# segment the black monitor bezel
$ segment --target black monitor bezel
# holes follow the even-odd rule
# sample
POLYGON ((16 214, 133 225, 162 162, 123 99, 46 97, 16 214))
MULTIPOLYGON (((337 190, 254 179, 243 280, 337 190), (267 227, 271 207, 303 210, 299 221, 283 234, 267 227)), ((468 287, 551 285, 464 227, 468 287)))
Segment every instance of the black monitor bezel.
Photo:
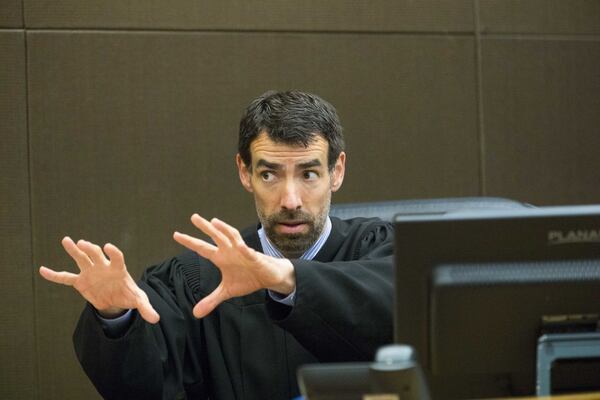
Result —
MULTIPOLYGON (((590 230, 600 231, 600 206, 568 206, 502 210, 465 211, 416 215, 399 215, 394 219, 395 229, 395 283, 396 287, 394 325, 396 343, 408 344, 416 348, 425 371, 436 385, 444 385, 444 377, 435 377, 431 370, 431 320, 432 276, 435 267, 442 264, 453 264, 513 262, 541 262, 555 260, 580 260, 593 258, 600 259, 600 241, 556 244, 552 243, 555 238, 551 232, 564 232, 590 230)), ((476 385, 479 378, 483 381, 488 377, 483 376, 476 378, 458 375, 451 379, 464 379, 465 384, 476 385)), ((434 399, 438 389, 433 388, 434 399)), ((477 392, 469 394, 478 396, 477 392)))

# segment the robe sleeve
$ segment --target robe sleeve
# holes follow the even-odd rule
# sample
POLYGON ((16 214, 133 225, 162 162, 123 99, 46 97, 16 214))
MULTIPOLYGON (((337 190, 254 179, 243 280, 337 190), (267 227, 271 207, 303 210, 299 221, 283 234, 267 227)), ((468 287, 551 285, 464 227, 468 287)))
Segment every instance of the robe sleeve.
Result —
POLYGON ((377 349, 382 345, 391 343, 393 339, 393 323, 392 312, 394 291, 393 284, 393 228, 388 223, 375 224, 355 238, 348 238, 343 246, 343 256, 328 262, 293 260, 296 277, 296 299, 293 307, 286 307, 271 301, 267 303, 267 309, 272 320, 290 333, 321 362, 372 361, 377 349))
POLYGON ((181 281, 182 277, 177 273, 179 261, 176 257, 146 271, 139 285, 147 294, 151 303, 160 316, 159 324, 148 324, 134 309, 130 326, 120 337, 111 337, 106 334, 92 306, 88 304, 82 314, 73 336, 74 345, 77 356, 85 372, 103 397, 107 399, 183 399, 193 393, 193 398, 203 399, 207 398, 202 380, 201 360, 194 359, 194 354, 199 354, 189 347, 202 342, 198 324, 192 324, 188 321, 192 313, 193 302, 181 281))

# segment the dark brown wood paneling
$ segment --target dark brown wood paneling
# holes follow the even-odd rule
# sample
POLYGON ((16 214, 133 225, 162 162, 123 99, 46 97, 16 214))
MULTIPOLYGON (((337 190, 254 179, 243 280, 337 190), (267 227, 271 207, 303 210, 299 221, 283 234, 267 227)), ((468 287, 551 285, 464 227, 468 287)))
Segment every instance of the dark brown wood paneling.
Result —
MULTIPOLYGON (((238 119, 251 98, 269 89, 301 89, 316 92, 337 106, 345 124, 349 154, 347 179, 338 200, 351 201, 422 196, 471 195, 479 194, 472 39, 461 37, 427 37, 390 35, 317 34, 77 33, 39 32, 28 35, 33 196, 35 263, 74 269, 58 243, 65 234, 102 243, 110 241, 121 247, 135 276, 149 264, 180 250, 170 237, 174 229, 194 232, 187 219, 195 210, 209 217, 218 216, 239 227, 256 220, 252 198, 241 189, 234 164, 238 119)), ((55 335, 39 337, 41 364, 41 393, 55 393, 47 398, 88 396, 92 387, 79 380, 82 376, 71 349, 70 335, 83 303, 70 290, 45 283, 38 292, 39 332, 52 331, 55 335)))
MULTIPOLYGON (((325 66, 329 71, 343 71, 344 76, 329 75, 314 90, 326 87, 339 106, 344 125, 348 148, 348 171, 343 190, 334 196, 338 202, 458 196, 471 196, 480 194, 479 146, 477 130, 473 40, 469 38, 433 38, 400 36, 372 41, 366 38, 356 39, 359 44, 340 44, 345 57, 325 66), (353 54, 361 55, 356 60, 353 54)), ((337 52, 333 48, 323 48, 324 52, 337 52)))
POLYGON ((0 3, 0 28, 23 28, 23 9, 22 0, 2 0, 0 3))
POLYGON ((2 57, 0 72, 0 131, 2 142, 0 149, 0 220, 0 272, 0 292, 2 297, 0 319, 2 330, 0 337, 0 399, 34 398, 36 393, 36 365, 34 331, 34 295, 33 291, 30 216, 28 148, 26 116, 25 47, 24 32, 0 32, 0 53, 2 57))
POLYGON ((600 159, 598 155, 600 140, 598 129, 600 122, 600 41, 534 40, 484 40, 482 44, 483 66, 483 95, 486 149, 485 153, 486 181, 489 195, 502 195, 540 204, 600 203, 600 159))
POLYGON ((458 0, 454 1, 438 0, 402 1, 384 0, 361 1, 333 0, 324 1, 312 0, 299 2, 271 0, 256 2, 240 0, 210 0, 206 1, 184 0, 163 1, 157 0, 94 0, 83 2, 75 0, 27 0, 26 4, 26 27, 80 28, 191 29, 242 30, 343 31, 417 31, 452 32, 473 30, 472 0, 458 0))
POLYGON ((482 31, 492 33, 523 33, 546 34, 600 34, 600 2, 595 0, 478 0, 480 5, 480 21, 482 31))

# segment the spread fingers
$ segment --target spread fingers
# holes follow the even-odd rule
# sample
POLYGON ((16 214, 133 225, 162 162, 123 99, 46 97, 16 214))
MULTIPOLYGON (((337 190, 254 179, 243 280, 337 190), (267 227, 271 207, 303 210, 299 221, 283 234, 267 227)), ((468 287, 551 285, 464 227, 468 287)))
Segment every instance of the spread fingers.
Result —
POLYGON ((125 263, 124 256, 120 249, 118 249, 115 245, 108 243, 104 247, 104 251, 109 258, 111 263, 111 267, 125 268, 125 263))
POLYGON ((203 240, 195 238, 189 235, 177 232, 176 231, 173 235, 174 240, 191 250, 196 252, 204 258, 211 259, 213 254, 215 253, 217 249, 214 245, 210 244, 203 240))
POLYGON ((78 278, 77 274, 70 273, 65 271, 59 272, 53 270, 42 266, 39 270, 41 276, 47 280, 52 282, 69 286, 73 286, 78 278))
POLYGON ((211 224, 223 234, 227 237, 232 245, 238 245, 244 242, 238 230, 234 228, 226 223, 216 218, 212 218, 211 224))
POLYGON ((71 256, 78 266, 81 271, 85 270, 93 265, 91 260, 86 253, 85 253, 75 244, 71 238, 67 236, 67 237, 63 238, 61 242, 66 252, 71 256))
POLYGON ((107 260, 106 257, 99 246, 90 242, 83 240, 79 240, 77 243, 77 247, 87 255, 92 261, 94 265, 102 266, 107 264, 107 260))
POLYGON ((205 219, 198 214, 194 214, 191 218, 192 223, 199 229, 207 235, 220 247, 229 247, 232 245, 230 240, 210 222, 205 219))

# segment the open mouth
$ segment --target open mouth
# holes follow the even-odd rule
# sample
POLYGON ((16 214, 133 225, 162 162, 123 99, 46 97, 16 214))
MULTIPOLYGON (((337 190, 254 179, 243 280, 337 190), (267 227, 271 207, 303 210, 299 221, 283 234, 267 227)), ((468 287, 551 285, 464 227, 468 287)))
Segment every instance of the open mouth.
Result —
POLYGON ((278 223, 279 229, 281 233, 298 233, 302 232, 306 229, 307 225, 307 223, 302 221, 284 221, 286 222, 282 222, 278 223))

